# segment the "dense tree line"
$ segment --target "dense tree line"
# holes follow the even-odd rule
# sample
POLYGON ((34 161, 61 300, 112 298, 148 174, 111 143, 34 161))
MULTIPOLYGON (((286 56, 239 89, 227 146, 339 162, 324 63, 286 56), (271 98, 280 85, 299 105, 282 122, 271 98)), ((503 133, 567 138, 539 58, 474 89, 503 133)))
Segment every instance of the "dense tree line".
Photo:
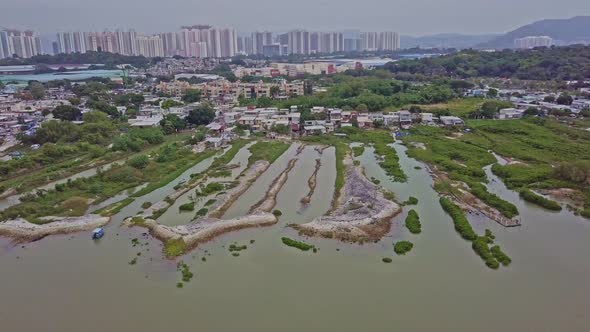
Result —
POLYGON ((453 88, 450 80, 436 80, 427 84, 411 84, 407 82, 373 76, 365 77, 356 77, 345 75, 340 75, 329 82, 330 86, 327 92, 320 93, 309 96, 301 96, 282 101, 270 101, 276 106, 282 108, 288 108, 293 105, 297 105, 304 109, 308 109, 314 106, 337 107, 351 110, 375 112, 382 111, 389 106, 398 107, 413 104, 431 104, 445 102, 461 95, 463 88, 453 88))
POLYGON ((538 48, 530 50, 507 50, 495 52, 487 52, 471 50, 467 50, 444 56, 411 60, 403 60, 386 64, 385 68, 399 76, 400 75, 423 77, 455 77, 460 78, 483 77, 503 77, 530 80, 581 80, 590 77, 590 46, 575 45, 566 47, 538 48))
POLYGON ((24 59, 22 58, 8 58, 0 60, 0 65, 31 65, 54 64, 104 64, 106 67, 100 67, 109 69, 116 68, 117 65, 128 64, 135 67, 145 68, 152 64, 159 62, 162 58, 154 58, 150 59, 143 56, 129 56, 106 52, 98 51, 89 51, 85 53, 58 54, 56 55, 39 55, 24 59))

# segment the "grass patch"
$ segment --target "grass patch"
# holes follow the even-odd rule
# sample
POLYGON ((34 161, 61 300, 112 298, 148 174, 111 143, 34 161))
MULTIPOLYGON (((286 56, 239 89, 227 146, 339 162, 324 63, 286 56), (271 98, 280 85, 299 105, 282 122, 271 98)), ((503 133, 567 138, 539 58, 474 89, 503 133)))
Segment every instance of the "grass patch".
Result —
POLYGON ((132 218, 131 218, 130 222, 134 225, 140 226, 144 225, 145 221, 146 220, 142 217, 134 217, 132 218))
POLYGON ((289 148, 290 144, 280 141, 277 140, 273 141, 259 141, 252 145, 249 149, 251 155, 248 160, 248 167, 252 165, 257 161, 261 160, 265 160, 272 164, 277 159, 289 148))
POLYGON ((356 146, 351 148, 354 157, 358 157, 362 155, 364 153, 365 149, 365 147, 363 146, 356 146))
POLYGON ((164 243, 163 252, 166 257, 171 258, 179 256, 185 253, 186 248, 186 244, 182 238, 177 238, 179 239, 174 239, 168 240, 164 243))
POLYGON ((239 139, 234 141, 233 142, 231 148, 222 155, 215 158, 210 167, 210 169, 215 170, 221 167, 223 167, 230 163, 238 152, 246 145, 249 143, 249 140, 239 139))
POLYGON ((216 199, 210 199, 203 205, 205 206, 209 206, 213 205, 216 201, 216 199))
POLYGON ((277 217, 281 216, 282 214, 283 213, 279 210, 275 209, 276 210, 273 210, 272 214, 277 217))
POLYGON ((152 205, 152 203, 150 202, 145 201, 147 202, 142 203, 141 207, 144 209, 150 208, 152 205))
POLYGON ((210 150, 212 151, 206 151, 199 154, 195 155, 187 160, 174 162, 176 165, 174 170, 163 175, 159 180, 149 183, 146 187, 135 193, 130 196, 135 197, 140 197, 145 195, 168 184, 177 178, 182 174, 195 165, 211 157, 216 154, 216 151, 210 150))
POLYGON ((388 257, 384 257, 383 259, 382 257, 382 262, 387 263, 391 263, 392 261, 392 259, 388 257))

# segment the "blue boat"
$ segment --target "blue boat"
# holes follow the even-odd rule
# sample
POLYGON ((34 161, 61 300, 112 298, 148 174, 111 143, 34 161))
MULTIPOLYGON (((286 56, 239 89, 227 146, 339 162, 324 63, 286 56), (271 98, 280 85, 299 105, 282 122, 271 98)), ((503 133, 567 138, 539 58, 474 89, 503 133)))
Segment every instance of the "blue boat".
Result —
POLYGON ((97 228, 93 230, 92 235, 92 239, 99 239, 104 236, 104 229, 102 228, 97 228))

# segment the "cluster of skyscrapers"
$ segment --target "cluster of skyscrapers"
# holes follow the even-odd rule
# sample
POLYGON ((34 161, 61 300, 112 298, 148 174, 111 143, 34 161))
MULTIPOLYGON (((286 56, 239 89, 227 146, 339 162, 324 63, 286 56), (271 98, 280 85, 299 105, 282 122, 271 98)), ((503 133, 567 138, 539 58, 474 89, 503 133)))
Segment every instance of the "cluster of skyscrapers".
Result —
MULTIPOLYGON (((238 36, 233 28, 217 28, 207 25, 195 25, 191 26, 183 26, 179 31, 147 35, 130 30, 126 31, 78 32, 58 32, 52 45, 54 54, 84 53, 90 51, 101 51, 126 55, 137 55, 149 57, 164 57, 177 55, 186 57, 209 58, 228 58, 239 54, 271 56, 294 54, 305 55, 360 51, 393 51, 399 49, 400 43, 398 34, 394 32, 361 32, 357 30, 349 30, 342 32, 313 32, 305 30, 295 30, 282 33, 274 33, 269 31, 255 32, 246 36, 238 36)), ((12 57, 14 55, 24 58, 43 53, 39 37, 33 31, 0 30, 0 58, 12 57)))
POLYGON ((23 58, 28 58, 42 53, 40 38, 32 31, 24 31, 4 29, 0 29, 0 59, 16 56, 23 58))
POLYGON ((268 56, 294 54, 300 54, 304 55, 315 54, 326 54, 342 52, 367 51, 392 51, 400 49, 400 42, 399 35, 395 32, 361 32, 357 30, 349 30, 342 32, 312 32, 304 30, 295 30, 284 33, 274 34, 268 31, 258 32, 251 33, 251 36, 239 37, 237 43, 239 53, 251 55, 261 55, 268 56))
POLYGON ((139 55, 149 57, 160 57, 177 55, 191 57, 208 58, 231 57, 237 54, 236 34, 234 29, 220 29, 205 25, 185 26, 179 31, 175 32, 146 35, 140 34, 132 30, 128 31, 80 32, 63 32, 57 33, 57 41, 53 43, 54 53, 81 53, 98 50, 125 55, 139 55))

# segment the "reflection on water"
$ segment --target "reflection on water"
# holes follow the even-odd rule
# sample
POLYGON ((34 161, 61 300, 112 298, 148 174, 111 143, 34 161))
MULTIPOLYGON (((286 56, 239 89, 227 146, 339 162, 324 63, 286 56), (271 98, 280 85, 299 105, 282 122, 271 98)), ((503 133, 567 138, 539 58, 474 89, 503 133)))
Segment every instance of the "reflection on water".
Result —
MULTIPOLYGON (((308 210, 301 211, 299 199, 305 194, 316 156, 309 148, 305 149, 278 198, 277 209, 283 211, 279 224, 271 227, 245 230, 225 235, 181 257, 196 275, 182 290, 174 286, 181 279, 173 261, 162 260, 159 243, 144 236, 141 228, 128 229, 119 226, 122 219, 139 211, 143 201, 155 202, 174 191, 172 187, 195 171, 188 171, 172 183, 137 200, 118 214, 108 226, 106 236, 98 243, 91 241, 89 234, 50 237, 20 248, 0 239, 0 295, 0 322, 4 331, 101 331, 108 330, 159 331, 175 328, 211 331, 316 331, 401 330, 474 331, 495 331, 499 328, 510 331, 584 331, 589 326, 590 288, 587 278, 590 272, 590 246, 586 245, 590 232, 590 223, 565 211, 553 214, 526 204, 496 181, 489 182, 490 190, 515 203, 521 213, 523 227, 506 229, 489 220, 472 220, 477 230, 489 228, 497 235, 497 241, 513 260, 513 264, 497 271, 489 270, 454 230, 450 219, 441 209, 425 166, 407 157, 403 146, 395 144, 402 167, 409 179, 407 183, 393 183, 378 166, 369 147, 360 158, 369 177, 376 177, 402 201, 411 195, 420 199, 416 209, 422 221, 422 234, 412 235, 402 226, 407 209, 396 219, 390 235, 379 243, 361 246, 341 244, 331 240, 306 239, 321 249, 316 255, 281 245, 280 236, 298 236, 284 225, 291 222, 303 222, 329 209, 335 175, 333 148, 323 152, 318 187, 308 210), (416 246, 407 256, 394 256, 391 243, 401 238, 410 239, 416 246), (226 247, 234 241, 249 246, 239 257, 231 256, 226 247), (393 257, 393 264, 380 263, 384 256, 393 257), (142 245, 133 247, 130 241, 136 237, 142 245), (139 257, 136 265, 127 264, 134 257, 139 257)), ((296 147, 291 147, 228 212, 229 216, 242 214, 260 198, 272 180, 295 154, 296 147)))

